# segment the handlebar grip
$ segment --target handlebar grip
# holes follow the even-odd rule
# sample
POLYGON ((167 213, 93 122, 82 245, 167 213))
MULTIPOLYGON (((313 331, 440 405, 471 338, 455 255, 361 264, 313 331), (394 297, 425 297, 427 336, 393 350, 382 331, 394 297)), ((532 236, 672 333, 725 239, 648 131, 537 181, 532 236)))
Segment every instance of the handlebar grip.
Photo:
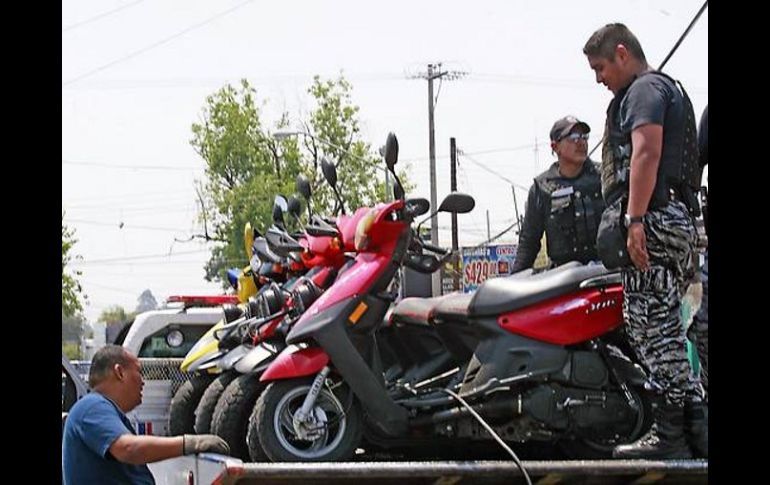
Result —
POLYGON ((445 249, 437 246, 431 245, 433 244, 422 242, 423 248, 424 248, 438 254, 444 255, 450 252, 448 249, 445 249))

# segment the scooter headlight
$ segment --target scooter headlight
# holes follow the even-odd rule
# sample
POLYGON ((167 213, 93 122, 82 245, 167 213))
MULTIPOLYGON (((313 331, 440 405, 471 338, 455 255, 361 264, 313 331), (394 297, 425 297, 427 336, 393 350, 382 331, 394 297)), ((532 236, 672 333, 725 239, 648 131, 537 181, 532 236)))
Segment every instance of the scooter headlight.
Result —
POLYGON ((363 251, 367 249, 370 239, 369 233, 373 225, 373 223, 379 211, 371 209, 360 219, 356 227, 354 242, 355 248, 358 251, 363 251))

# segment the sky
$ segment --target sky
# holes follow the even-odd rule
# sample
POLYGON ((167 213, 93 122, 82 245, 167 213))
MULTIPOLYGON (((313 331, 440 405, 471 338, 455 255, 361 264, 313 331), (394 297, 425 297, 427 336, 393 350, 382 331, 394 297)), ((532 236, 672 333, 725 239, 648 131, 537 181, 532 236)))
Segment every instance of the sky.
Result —
MULTIPOLYGON (((190 145, 192 123, 200 122, 205 99, 226 84, 245 78, 256 88, 265 126, 270 126, 285 111, 298 128, 300 119, 314 107, 307 91, 315 74, 327 79, 342 75, 353 84, 352 102, 358 106, 362 138, 376 151, 391 131, 399 137, 401 167, 406 167, 416 188, 409 196, 430 198, 427 81, 419 77, 431 62, 458 73, 455 79, 434 83, 436 159, 438 201, 449 192, 449 137, 455 137, 459 151, 458 189, 476 197, 474 212, 459 216, 461 247, 477 244, 487 238, 487 210, 493 236, 515 220, 511 181, 521 215, 531 180, 554 161, 547 139, 553 121, 570 113, 592 126, 590 148, 600 139, 611 93, 596 82, 581 49, 592 32, 609 22, 624 22, 639 38, 651 67, 658 67, 702 6, 701 0, 652 0, 524 1, 512 0, 440 1, 284 0, 271 2, 255 0, 62 0, 62 207, 65 223, 76 231, 73 268, 82 271, 80 280, 88 297, 84 313, 93 322, 104 308, 117 304, 132 311, 142 290, 150 289, 159 302, 173 294, 216 294, 222 287, 205 281, 203 268, 211 247, 199 240, 180 242, 202 232, 196 218, 195 180, 203 180, 205 164, 190 145)), ((707 8, 663 70, 684 83, 699 117, 708 102, 708 12, 707 8)), ((439 218, 439 244, 450 245, 449 216, 439 218)), ((514 243, 514 231, 499 240, 514 243)), ((600 160, 600 149, 591 157, 600 160)))

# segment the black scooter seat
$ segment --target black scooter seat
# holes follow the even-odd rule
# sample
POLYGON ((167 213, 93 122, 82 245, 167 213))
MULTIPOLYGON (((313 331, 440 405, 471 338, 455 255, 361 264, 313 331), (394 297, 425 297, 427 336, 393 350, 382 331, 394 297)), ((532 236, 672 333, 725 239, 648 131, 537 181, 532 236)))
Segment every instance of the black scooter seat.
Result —
POLYGON ((473 297, 473 293, 452 293, 444 297, 433 309, 431 316, 431 321, 439 320, 442 321, 464 321, 468 319, 469 313, 469 306, 473 297))
POLYGON ((402 299, 393 309, 390 318, 392 323, 400 323, 412 325, 423 325, 428 326, 433 309, 446 298, 454 294, 430 298, 410 297, 402 299))
POLYGON ((516 274, 506 277, 488 279, 479 287, 470 303, 469 310, 470 316, 491 316, 503 314, 577 290, 582 282, 588 279, 612 273, 601 264, 592 263, 587 265, 576 262, 570 262, 556 268, 524 278, 516 274))

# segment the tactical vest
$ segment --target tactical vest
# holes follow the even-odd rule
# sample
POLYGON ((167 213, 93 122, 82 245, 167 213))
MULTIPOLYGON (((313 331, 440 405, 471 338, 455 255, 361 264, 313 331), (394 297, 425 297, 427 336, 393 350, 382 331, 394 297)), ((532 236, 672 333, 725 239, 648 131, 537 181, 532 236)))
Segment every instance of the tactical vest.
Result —
MULTIPOLYGON (((694 110, 689 97, 681 84, 663 72, 651 71, 637 77, 633 82, 645 75, 652 74, 659 75, 668 79, 681 90, 684 130, 681 149, 674 152, 681 152, 681 157, 677 160, 669 158, 659 164, 655 186, 648 207, 650 209, 660 208, 668 204, 672 194, 682 200, 687 206, 692 216, 696 217, 701 214, 697 198, 702 172, 702 168, 699 163, 696 123, 694 110)), ((612 99, 607 111, 601 170, 602 186, 605 200, 609 205, 622 196, 628 197, 631 157, 632 153, 631 134, 620 132, 619 108, 630 85, 612 99)))
POLYGON ((550 170, 534 179, 545 201, 546 216, 545 227, 548 257, 558 265, 575 260, 585 262, 597 259, 596 240, 598 226, 605 207, 601 192, 596 165, 588 158, 580 175, 574 179, 564 178, 550 170))

